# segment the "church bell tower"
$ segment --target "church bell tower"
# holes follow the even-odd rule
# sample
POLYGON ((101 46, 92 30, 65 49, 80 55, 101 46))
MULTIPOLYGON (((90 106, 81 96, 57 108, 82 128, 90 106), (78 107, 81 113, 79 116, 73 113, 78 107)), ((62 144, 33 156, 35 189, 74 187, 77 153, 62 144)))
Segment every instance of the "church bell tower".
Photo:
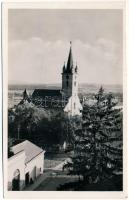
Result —
POLYGON ((64 62, 64 64, 62 72, 62 94, 67 100, 68 98, 68 102, 64 109, 64 113, 65 112, 70 116, 72 116, 81 115, 82 107, 80 100, 78 96, 78 70, 77 63, 75 66, 73 62, 72 49, 72 44, 70 41, 70 49, 67 63, 66 66, 64 62))
POLYGON ((78 92, 78 69, 77 65, 75 66, 73 62, 72 47, 72 42, 70 42, 70 49, 67 63, 66 66, 64 62, 64 64, 62 72, 62 91, 63 95, 69 98, 69 97, 73 96, 77 96, 78 92))

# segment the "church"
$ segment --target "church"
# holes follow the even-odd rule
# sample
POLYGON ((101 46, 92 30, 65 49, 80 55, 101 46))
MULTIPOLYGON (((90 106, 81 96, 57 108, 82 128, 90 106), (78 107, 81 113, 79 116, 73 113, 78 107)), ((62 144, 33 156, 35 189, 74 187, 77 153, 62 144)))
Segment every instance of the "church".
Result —
MULTIPOLYGON (((55 109, 59 110, 60 109, 64 111, 68 116, 72 116, 81 115, 82 110, 82 106, 78 95, 78 66, 76 65, 74 65, 72 51, 72 44, 70 41, 70 48, 68 57, 67 64, 64 63, 64 65, 62 69, 62 87, 60 90, 48 89, 35 89, 32 95, 32 101, 35 105, 43 107, 47 109, 55 109)), ((27 100, 26 92, 24 92, 24 98, 26 98, 27 100)))

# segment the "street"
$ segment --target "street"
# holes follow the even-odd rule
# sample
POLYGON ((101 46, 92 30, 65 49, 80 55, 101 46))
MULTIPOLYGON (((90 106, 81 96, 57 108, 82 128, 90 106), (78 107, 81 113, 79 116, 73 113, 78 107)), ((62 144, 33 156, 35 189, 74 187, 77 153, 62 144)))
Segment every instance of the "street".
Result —
POLYGON ((51 176, 47 177, 35 190, 36 191, 56 191, 59 186, 69 182, 73 182, 78 180, 78 177, 76 176, 70 176, 63 174, 65 175, 61 174, 63 175, 59 175, 51 176))
POLYGON ((43 173, 43 174, 38 177, 34 182, 35 183, 31 184, 24 189, 26 191, 56 191, 59 186, 69 182, 73 182, 78 180, 78 176, 75 176, 67 175, 67 172, 62 170, 62 168, 64 164, 65 163, 70 159, 68 158, 66 159, 62 162, 56 166, 51 168, 46 168, 43 173))

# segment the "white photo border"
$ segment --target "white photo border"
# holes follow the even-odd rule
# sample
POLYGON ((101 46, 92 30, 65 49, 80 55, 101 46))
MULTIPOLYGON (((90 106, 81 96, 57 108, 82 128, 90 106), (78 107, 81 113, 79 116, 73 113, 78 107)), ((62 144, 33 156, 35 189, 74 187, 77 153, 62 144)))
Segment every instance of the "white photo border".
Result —
POLYGON ((50 199, 92 199, 122 199, 127 198, 127 66, 126 59, 127 55, 126 48, 126 22, 127 18, 126 16, 127 12, 126 5, 126 1, 109 1, 111 0, 103 1, 80 1, 76 1, 43 1, 39 3, 35 1, 31 2, 3 2, 2 5, 2 41, 3 71, 3 152, 4 180, 4 198, 17 198, 24 199, 32 198, 39 199, 37 198, 50 199), (8 48, 8 9, 122 9, 123 11, 123 95, 124 99, 123 106, 123 145, 123 192, 90 192, 86 191, 80 192, 82 191, 76 192, 52 191, 46 192, 48 191, 18 191, 16 192, 7 190, 8 171, 7 166, 8 166, 7 153, 7 145, 8 131, 7 127, 8 119, 7 115, 8 105, 8 48))

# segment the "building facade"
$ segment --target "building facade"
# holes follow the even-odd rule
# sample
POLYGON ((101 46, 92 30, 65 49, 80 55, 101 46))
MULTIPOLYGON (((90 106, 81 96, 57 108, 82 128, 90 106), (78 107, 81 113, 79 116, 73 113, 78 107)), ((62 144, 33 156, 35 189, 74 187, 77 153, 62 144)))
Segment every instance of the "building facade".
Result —
POLYGON ((9 159, 8 157, 8 190, 15 191, 23 190, 27 185, 34 182, 37 177, 41 174, 43 174, 44 164, 44 154, 45 152, 40 148, 34 144, 27 140, 24 141, 19 143, 11 147, 11 150, 13 154, 9 159))

